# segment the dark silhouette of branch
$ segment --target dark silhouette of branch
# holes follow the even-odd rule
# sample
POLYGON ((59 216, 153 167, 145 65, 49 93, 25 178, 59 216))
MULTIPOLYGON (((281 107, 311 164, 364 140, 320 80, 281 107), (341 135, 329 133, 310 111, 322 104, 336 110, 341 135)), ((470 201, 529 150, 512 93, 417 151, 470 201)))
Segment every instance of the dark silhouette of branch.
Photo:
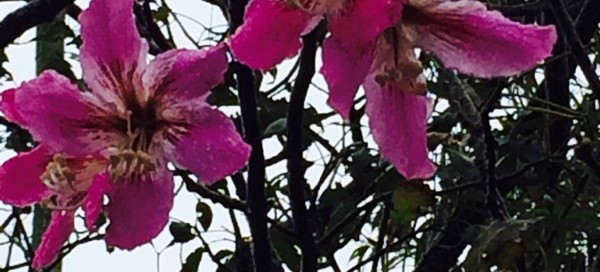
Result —
POLYGON ((574 23, 563 1, 561 0, 550 0, 549 2, 553 11, 556 20, 560 28, 564 34, 572 52, 573 52, 574 56, 589 84, 594 94, 594 99, 600 99, 600 80, 595 72, 594 67, 588 57, 581 39, 578 34, 574 23))
POLYGON ((240 101, 242 120, 246 142, 252 146, 252 150, 248 166, 247 197, 247 202, 250 213, 248 217, 250 222, 250 228, 252 233, 254 246, 253 250, 256 271, 271 271, 272 262, 271 257, 271 249, 268 230, 267 214, 268 210, 266 199, 265 187, 266 183, 265 176, 265 161, 262 143, 262 137, 258 118, 254 72, 249 68, 239 63, 233 63, 232 66, 237 76, 237 84, 240 101))
MULTIPOLYGON (((256 96, 257 88, 253 71, 248 67, 236 62, 231 65, 237 78, 237 87, 239 95, 241 110, 242 123, 246 142, 251 145, 252 149, 248 166, 247 197, 247 203, 249 211, 248 219, 252 236, 254 267, 255 271, 272 271, 272 258, 270 241, 268 229, 268 218, 267 213, 269 209, 267 204, 265 188, 266 184, 265 161, 262 143, 262 135, 260 123, 258 115, 258 108, 256 96)), ((234 32, 243 22, 243 16, 247 0, 231 1, 230 11, 232 23, 231 32, 234 32)))
MULTIPOLYGON (((374 250, 376 252, 380 251, 383 249, 385 238, 388 234, 387 232, 388 222, 390 218, 391 208, 393 204, 391 201, 386 202, 382 211, 383 215, 379 225, 380 227, 377 241, 374 250)), ((379 256, 375 256, 375 258, 372 263, 371 272, 377 272, 379 261, 379 256)))
POLYGON ((319 254, 316 245, 314 234, 314 225, 309 218, 309 214, 306 205, 308 199, 305 193, 306 183, 304 176, 305 171, 302 153, 302 134, 304 103, 310 84, 315 73, 315 60, 319 31, 319 27, 307 35, 303 37, 304 46, 300 55, 300 65, 298 75, 292 91, 288 113, 287 122, 287 136, 288 140, 286 148, 288 155, 288 172, 289 194, 294 225, 299 245, 302 252, 302 271, 307 272, 317 271, 317 261, 319 254))
POLYGON ((150 54, 156 55, 159 53, 164 52, 174 47, 167 39, 161 31, 159 27, 154 20, 150 6, 150 0, 145 0, 141 6, 137 2, 134 6, 134 13, 138 22, 142 27, 138 26, 138 32, 144 37, 148 40, 150 47, 150 54))
POLYGON ((0 50, 2 50, 28 30, 42 23, 51 21, 60 12, 69 6, 73 4, 74 0, 33 0, 23 7, 7 15, 0 23, 0 50))
POLYGON ((342 230, 346 227, 353 221, 357 220, 361 213, 367 211, 367 214, 371 212, 378 204, 390 198, 390 194, 385 194, 372 200, 360 207, 358 207, 348 214, 327 232, 318 242, 318 247, 324 246, 328 244, 340 234, 342 230))
MULTIPOLYGON (((400 246, 411 239, 415 238, 418 234, 439 229, 439 226, 435 225, 429 225, 431 226, 422 227, 421 229, 415 230, 408 234, 400 238, 394 242, 387 245, 385 247, 378 250, 369 257, 361 261, 357 264, 347 271, 359 271, 365 265, 371 262, 375 261, 385 254, 396 250, 400 246)), ((430 270, 433 271, 448 271, 440 269, 441 270, 430 270)))
POLYGON ((13 270, 15 270, 26 267, 30 265, 30 262, 23 262, 18 264, 9 266, 2 268, 0 268, 0 272, 7 272, 13 270))
POLYGON ((188 172, 179 169, 175 169, 175 174, 181 177, 188 191, 196 193, 202 197, 209 199, 214 202, 220 204, 226 208, 237 210, 247 213, 247 208, 245 203, 236 199, 231 198, 224 195, 218 192, 216 192, 197 182, 190 178, 188 172))
POLYGON ((542 0, 537 0, 539 1, 525 3, 516 5, 488 5, 489 9, 498 10, 506 16, 521 16, 531 14, 536 14, 543 10, 548 8, 547 2, 542 0))
MULTIPOLYGON (((458 258, 468 244, 464 237, 471 232, 477 232, 475 226, 484 224, 490 216, 489 209, 485 209, 486 205, 486 191, 483 185, 487 183, 488 171, 488 161, 484 127, 483 129, 480 113, 464 90, 462 83, 452 72, 441 69, 439 79, 446 83, 452 107, 458 109, 462 122, 468 129, 471 135, 469 143, 474 150, 474 162, 479 170, 479 181, 466 180, 466 182, 481 182, 482 186, 476 186, 465 189, 464 194, 469 196, 460 199, 457 207, 436 240, 429 248, 415 270, 420 272, 449 271, 457 262, 458 258)), ((499 213, 502 211, 494 211, 499 213)))

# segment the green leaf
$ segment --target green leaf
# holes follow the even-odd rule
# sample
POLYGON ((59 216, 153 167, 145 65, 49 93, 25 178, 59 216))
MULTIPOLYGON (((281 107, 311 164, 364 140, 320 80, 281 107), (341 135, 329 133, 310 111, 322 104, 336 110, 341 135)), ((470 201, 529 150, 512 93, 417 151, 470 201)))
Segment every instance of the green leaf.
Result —
POLYGON ((529 235, 522 236, 521 233, 529 230, 531 226, 539 222, 541 218, 501 221, 495 221, 483 229, 477 240, 472 246, 463 265, 466 271, 489 271, 489 268, 496 265, 500 271, 517 271, 514 265, 519 257, 526 253, 526 243, 521 240, 529 235))
POLYGON ((166 23, 168 23, 168 18, 170 14, 171 11, 166 7, 164 6, 160 6, 157 10, 152 12, 153 13, 153 17, 158 21, 166 23))
POLYGON ((198 202, 196 206, 196 210, 198 218, 198 220, 203 228, 204 230, 208 230, 212 222, 213 218, 213 214, 211 209, 210 206, 205 203, 201 202, 198 202))
POLYGON ((351 261, 352 260, 358 258, 361 260, 363 259, 367 251, 370 247, 369 245, 362 245, 354 250, 351 255, 349 260, 351 261))
POLYGON ((277 255, 286 266, 292 271, 301 271, 301 256, 298 250, 295 246, 295 241, 288 236, 273 228, 270 232, 271 241, 274 250, 277 255))
POLYGON ((195 238, 196 234, 193 227, 189 224, 184 222, 172 222, 169 227, 169 230, 172 236, 173 236, 173 240, 171 244, 176 243, 185 243, 195 238))
POLYGON ((263 138, 268 138, 274 135, 276 135, 285 133, 285 132, 287 125, 287 119, 285 118, 279 118, 267 126, 263 134, 263 138))
POLYGON ((3 67, 3 63, 8 62, 8 58, 4 51, 5 50, 0 50, 0 80, 3 79, 5 79, 12 80, 12 76, 8 70, 7 70, 3 67))
POLYGON ((391 216, 393 219, 403 225, 409 225, 414 220, 423 214, 424 207, 428 207, 434 205, 436 201, 434 193, 429 187, 428 185, 422 183, 408 182, 408 181, 400 184, 400 185, 395 191, 393 196, 394 210, 391 216))
POLYGON ((181 272, 197 272, 202 259, 203 253, 204 255, 205 249, 201 247, 199 248, 198 248, 193 252, 189 255, 187 256, 185 262, 182 267, 181 272))

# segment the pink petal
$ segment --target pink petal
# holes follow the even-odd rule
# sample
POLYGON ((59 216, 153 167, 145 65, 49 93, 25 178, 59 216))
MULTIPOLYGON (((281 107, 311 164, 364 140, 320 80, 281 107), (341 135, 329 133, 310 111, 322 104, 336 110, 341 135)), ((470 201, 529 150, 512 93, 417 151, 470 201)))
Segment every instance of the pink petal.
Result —
POLYGON ((29 152, 22 153, 17 156, 10 159, 3 164, 0 168, 0 200, 8 204, 19 206, 26 206, 40 201, 45 198, 50 196, 51 192, 39 177, 46 171, 46 165, 52 160, 52 156, 47 148, 43 146, 39 146, 29 152))
POLYGON ((122 101, 134 94, 135 90, 141 90, 141 72, 144 68, 146 62, 145 57, 148 51, 148 45, 142 41, 136 27, 133 12, 134 0, 93 0, 89 8, 82 13, 80 17, 82 40, 81 57, 84 79, 93 92, 107 105, 116 105, 119 109, 123 109, 122 101))
POLYGON ((286 58, 296 55, 302 46, 300 38, 310 28, 316 26, 314 17, 320 18, 320 16, 314 16, 300 9, 289 7, 285 0, 251 0, 246 8, 244 24, 240 27, 232 37, 230 43, 230 47, 235 57, 241 62, 255 69, 268 69, 274 66, 286 58))
POLYGON ((550 55, 556 38, 555 26, 547 26, 525 25, 509 20, 496 11, 487 11, 486 6, 481 2, 469 0, 449 1, 428 0, 420 1, 418 7, 405 7, 404 22, 407 26, 415 28, 417 35, 416 44, 436 54, 445 65, 458 70, 466 74, 482 77, 509 76, 534 67, 537 63, 550 55), (417 13, 421 16, 410 16, 417 13))
POLYGON ((43 235, 41 243, 35 252, 35 256, 32 265, 37 270, 38 270, 51 264, 56 260, 61 250, 63 243, 68 240, 71 233, 74 229, 74 211, 57 211, 52 212, 52 218, 48 227, 43 235))
POLYGON ((329 15, 329 27, 332 34, 325 41, 323 47, 323 66, 321 71, 327 82, 330 90, 329 104, 346 119, 348 119, 356 92, 366 76, 373 61, 373 53, 378 37, 384 30, 398 22, 405 0, 363 0, 352 2, 341 15, 329 15))
POLYGON ((145 243, 149 242, 161 232, 169 220, 169 213, 173 205, 173 195, 174 183, 171 172, 166 167, 165 163, 158 165, 156 170, 153 175, 138 176, 134 179, 117 181, 113 184, 113 188, 109 194, 108 215, 110 222, 107 231, 106 239, 109 244, 123 249, 130 250, 145 243))
POLYGON ((88 190, 86 198, 83 204, 83 208, 86 214, 85 223, 88 230, 92 231, 96 231, 96 222, 102 213, 103 211, 103 203, 104 195, 110 191, 111 187, 111 181, 110 176, 108 172, 102 172, 104 173, 97 174, 88 190))
POLYGON ((5 91, 0 94, 0 109, 4 115, 9 121, 25 126, 25 123, 23 119, 20 115, 15 105, 15 95, 18 89, 10 89, 5 91))
POLYGON ((424 97, 411 94, 388 86, 383 87, 375 81, 374 76, 369 75, 364 84, 367 97, 367 106, 366 110, 370 120, 371 129, 375 140, 379 145, 381 154, 392 162, 398 171, 408 179, 423 178, 429 178, 435 173, 435 167, 427 156, 426 122, 428 117, 428 100, 424 97))
POLYGON ((227 53, 226 45, 222 44, 205 50, 172 50, 162 54, 152 61, 145 71, 143 77, 144 89, 148 90, 160 99, 165 102, 185 101, 190 99, 203 98, 214 87, 222 82, 228 65, 227 53))
POLYGON ((352 44, 352 46, 345 46, 335 39, 327 38, 324 43, 323 48, 323 65, 321 71, 329 87, 329 97, 328 102, 332 108, 336 110, 345 119, 349 119, 349 114, 354 102, 354 98, 370 67, 373 61, 373 49, 375 45, 375 40, 361 44, 352 44))
POLYGON ((362 0, 360 1, 346 1, 350 3, 343 12, 339 14, 328 14, 329 26, 331 33, 331 37, 338 40, 343 43, 360 43, 375 40, 379 34, 389 27, 394 25, 400 20, 403 6, 407 0, 362 0))
POLYGON ((221 179, 226 176, 231 174, 245 166, 249 158, 250 152, 250 147, 243 140, 236 130, 232 121, 225 115, 219 111, 212 109, 207 105, 203 107, 198 107, 194 113, 192 127, 185 132, 181 133, 175 127, 168 129, 165 144, 165 151, 167 158, 177 164, 194 172, 204 183, 212 183, 221 179))
POLYGON ((107 143, 120 141, 119 135, 109 131, 104 131, 94 122, 102 120, 98 118, 91 118, 92 110, 84 99, 77 87, 71 83, 68 79, 53 71, 47 70, 35 79, 25 83, 14 93, 14 107, 23 118, 22 125, 26 127, 36 140, 42 142, 54 151, 71 155, 87 155, 106 147, 107 143))

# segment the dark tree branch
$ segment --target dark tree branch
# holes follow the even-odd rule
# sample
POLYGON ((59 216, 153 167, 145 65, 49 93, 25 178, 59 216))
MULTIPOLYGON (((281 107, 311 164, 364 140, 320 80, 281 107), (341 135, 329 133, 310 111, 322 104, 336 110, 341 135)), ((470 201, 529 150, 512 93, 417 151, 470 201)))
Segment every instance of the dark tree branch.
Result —
MULTIPOLYGON (((600 80, 596 74, 593 66, 587 55, 587 54, 584 48, 584 44, 579 36, 575 25, 563 1, 561 0, 549 0, 550 4, 560 28, 564 34, 574 56, 589 84, 594 94, 594 99, 600 99, 600 80)), ((585 4, 588 9, 590 4, 585 4)))
MULTIPOLYGON (((412 232, 400 238, 394 242, 381 249, 380 249, 373 253, 370 257, 363 260, 348 270, 349 271, 359 271, 365 265, 376 260, 385 254, 396 250, 400 246, 411 239, 415 238, 418 234, 439 229, 439 226, 435 225, 429 226, 420 228, 422 229, 412 231, 412 232)), ((449 271, 445 270, 439 269, 441 270, 430 270, 433 271, 449 271)))
MULTIPOLYGON (((558 40, 553 50, 554 57, 551 61, 547 61, 545 68, 545 78, 536 92, 537 96, 556 105, 568 108, 570 107, 570 99, 569 80, 575 72, 577 65, 575 58, 571 55, 566 54, 568 43, 566 42, 562 27, 558 27, 558 40)), ((600 19, 600 1, 588 1, 584 4, 582 9, 569 9, 570 13, 570 18, 577 18, 575 29, 581 41, 586 44, 590 42, 594 34, 597 30, 600 19)), ((562 118, 558 118, 548 126, 542 126, 538 129, 544 130, 543 133, 547 133, 549 142, 549 153, 566 155, 564 148, 570 137, 572 123, 572 119, 562 118)), ((548 164, 541 164, 535 167, 535 173, 544 173, 527 184, 542 184, 549 185, 554 184, 562 168, 550 163, 548 164)), ((536 122, 543 122, 545 117, 543 113, 535 112, 522 117, 510 133, 513 137, 519 134, 526 136, 534 132, 529 129, 525 129, 529 123, 536 122)), ((538 100, 532 100, 528 106, 536 106, 547 107, 538 100)), ((549 16, 547 24, 553 24, 556 22, 555 16, 549 16)))
POLYGON ((319 254, 317 250, 314 234, 314 226, 309 218, 309 214, 306 207, 307 199, 305 192, 306 182, 304 178, 305 169, 302 154, 302 132, 304 105, 305 100, 310 84, 315 73, 315 61, 319 31, 319 27, 303 38, 304 45, 300 57, 300 65, 298 75, 292 91, 288 113, 287 122, 287 136, 288 140, 286 149, 288 153, 288 169, 289 173, 288 178, 290 199, 293 219, 297 238, 303 255, 302 264, 302 271, 307 272, 317 271, 317 261, 319 254))
POLYGON ((521 16, 525 15, 536 14, 543 10, 548 8, 547 2, 543 0, 539 0, 537 1, 514 5, 488 5, 491 9, 500 11, 502 13, 506 16, 521 16))
POLYGON ((69 6, 73 4, 74 0, 33 0, 23 7, 7 15, 0 23, 0 50, 2 50, 28 30, 42 23, 51 21, 60 12, 69 6))
POLYGON ((506 87, 501 83, 499 88, 489 97, 483 105, 480 115, 481 129, 483 132, 483 138, 486 149, 486 168, 487 175, 485 179, 481 178, 486 181, 488 186, 487 203, 492 214, 496 219, 505 220, 509 218, 509 217, 505 202, 498 189, 498 182, 496 176, 496 165, 497 161, 496 154, 496 149, 498 144, 492 132, 492 129, 490 123, 490 113, 495 110, 495 106, 501 97, 502 90, 506 87))
POLYGON ((386 194, 374 199, 362 206, 358 207, 348 214, 340 221, 327 232, 318 242, 318 246, 322 247, 328 244, 340 235, 341 231, 346 227, 353 221, 357 220, 361 213, 365 212, 369 213, 380 203, 385 200, 390 198, 390 194, 386 194))
POLYGON ((265 176, 265 161, 262 143, 262 137, 258 118, 255 83, 253 71, 249 68, 239 63, 233 63, 232 65, 237 77, 237 84, 240 101, 242 120, 246 142, 252 146, 252 150, 248 167, 247 196, 247 202, 250 213, 248 217, 253 238, 254 248, 254 259, 256 271, 271 271, 272 262, 271 257, 271 250, 269 237, 267 216, 268 208, 265 190, 266 183, 265 176))
POLYGON ((188 191, 196 193, 202 197, 209 199, 214 202, 220 204, 226 208, 231 209, 238 210, 247 213, 246 203, 226 196, 220 193, 214 191, 201 184, 200 184, 189 177, 190 173, 179 169, 175 169, 175 174, 181 177, 188 191))
MULTIPOLYGON (((268 229, 268 207, 265 189, 266 184, 265 161, 262 143, 262 135, 260 123, 258 115, 258 108, 256 96, 257 89, 253 71, 248 67, 237 62, 232 64, 233 69, 237 77, 237 87, 239 95, 243 128, 246 142, 251 145, 252 149, 248 166, 247 199, 247 203, 249 210, 248 218, 252 235, 254 268, 257 272, 267 272, 272 271, 272 258, 270 241, 268 229)), ((243 16, 247 0, 237 0, 231 2, 230 11, 232 26, 230 30, 233 33, 243 22, 243 16)))
MULTIPOLYGON (((387 228, 393 203, 390 201, 386 202, 382 211, 383 215, 380 222, 379 227, 379 236, 375 246, 374 251, 377 252, 382 250, 384 246, 385 238, 387 235, 387 228)), ((379 261, 379 256, 376 256, 372 263, 371 272, 377 272, 378 265, 379 261)))
POLYGON ((166 38, 161 31, 159 27, 154 20, 150 6, 150 0, 144 0, 143 5, 139 11, 139 9, 139 5, 135 4, 135 10, 138 11, 136 14, 143 23, 150 36, 151 40, 154 41, 160 52, 163 52, 173 48, 173 46, 166 38))
MULTIPOLYGON (((445 226, 443 231, 427 251, 415 271, 449 271, 457 262, 458 258, 468 244, 466 237, 476 232, 474 226, 484 224, 489 217, 489 209, 483 209, 486 205, 486 191, 483 186, 477 186, 464 190, 464 196, 460 200, 456 209, 445 226)), ((465 92, 461 81, 453 74, 446 70, 440 70, 440 80, 447 83, 452 107, 458 109, 463 123, 470 130, 470 145, 474 150, 474 161, 479 170, 480 176, 478 181, 465 181, 468 182, 482 182, 482 185, 487 181, 488 171, 487 151, 484 131, 480 114, 471 100, 465 92)))

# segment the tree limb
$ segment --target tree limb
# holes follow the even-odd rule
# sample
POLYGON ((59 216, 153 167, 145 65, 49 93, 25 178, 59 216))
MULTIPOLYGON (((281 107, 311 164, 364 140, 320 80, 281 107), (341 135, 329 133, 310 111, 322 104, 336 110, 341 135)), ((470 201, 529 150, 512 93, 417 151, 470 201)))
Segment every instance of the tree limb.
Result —
MULTIPOLYGON (((248 67, 237 62, 234 62, 232 67, 237 77, 237 87, 239 96, 243 129, 246 142, 251 145, 252 149, 248 166, 248 173, 247 190, 246 194, 249 213, 248 217, 252 236, 254 267, 255 271, 272 271, 272 258, 270 241, 268 229, 268 218, 267 214, 269 209, 267 204, 265 188, 266 184, 265 161, 262 143, 262 133, 258 113, 258 108, 256 97, 257 88, 253 71, 248 67)), ((234 32, 243 22, 243 16, 247 0, 231 1, 230 11, 232 22, 231 32, 234 32)))
POLYGON ((300 65, 298 75, 292 91, 288 113, 287 128, 287 136, 288 140, 286 149, 288 153, 288 172, 289 194, 293 219, 297 237, 302 253, 302 272, 309 272, 317 271, 317 260, 319 256, 314 235, 314 226, 310 221, 308 212, 306 208, 307 197, 305 193, 306 182, 304 178, 305 169, 302 155, 302 134, 304 103, 310 84, 315 73, 315 61, 318 38, 318 34, 319 27, 303 38, 304 45, 300 57, 300 65))
POLYGON ((42 23, 51 21, 60 12, 74 3, 74 0, 33 0, 26 5, 7 15, 0 23, 0 44, 0 50, 2 50, 28 30, 42 23))

